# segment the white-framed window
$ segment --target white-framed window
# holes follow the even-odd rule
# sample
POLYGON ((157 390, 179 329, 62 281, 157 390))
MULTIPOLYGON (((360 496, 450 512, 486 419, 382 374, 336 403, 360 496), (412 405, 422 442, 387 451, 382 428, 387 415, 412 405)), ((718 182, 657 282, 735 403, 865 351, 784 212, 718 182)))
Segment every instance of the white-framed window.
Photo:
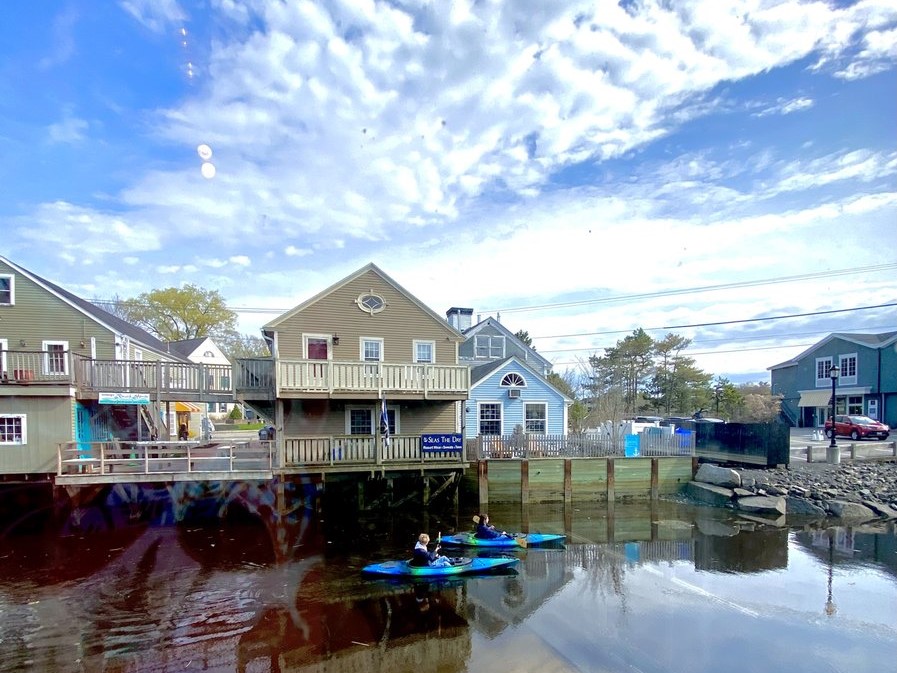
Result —
POLYGON ((383 338, 362 337, 360 340, 360 359, 365 362, 379 362, 383 361, 383 338))
POLYGON ((526 382, 524 378, 521 374, 515 372, 511 372, 504 375, 499 383, 500 387, 526 387, 526 382))
POLYGON ((840 355, 840 369, 839 384, 848 385, 855 385, 857 382, 857 353, 840 355))
POLYGON ((547 404, 543 402, 528 402, 524 404, 525 412, 525 433, 546 434, 547 430, 547 404))
POLYGON ((68 375, 68 354, 69 346, 68 341, 42 341, 42 348, 44 355, 44 373, 48 375, 68 375))
POLYGON ((476 335, 474 339, 475 347, 475 358, 498 359, 505 357, 505 340, 504 336, 490 335, 476 335))
MULTIPOLYGON (((346 415, 345 420, 347 435, 373 435, 379 432, 380 406, 359 406, 351 405, 346 407, 346 415)), ((397 407, 387 405, 387 414, 389 421, 389 431, 391 436, 399 433, 399 411, 397 407)))
POLYGON ((19 445, 27 443, 27 417, 23 414, 0 414, 0 445, 19 445))
POLYGON ((364 374, 374 376, 379 375, 380 368, 379 363, 383 361, 383 338, 361 337, 360 342, 360 349, 359 356, 362 361, 366 363, 371 363, 364 366, 364 374))
POLYGON ((863 415, 863 396, 848 396, 847 401, 847 413, 850 415, 863 415))
POLYGON ((832 357, 826 357, 824 358, 816 358, 816 386, 821 387, 830 386, 831 382, 829 372, 833 362, 832 357))
POLYGON ((433 363, 435 360, 435 341, 417 340, 413 340, 414 362, 419 363, 433 363))
POLYGON ((370 407, 346 407, 346 434, 351 435, 373 435, 374 423, 373 409, 370 407))
POLYGON ((6 374, 8 377, 7 359, 8 343, 8 339, 0 339, 0 375, 6 374))
POLYGON ((133 360, 138 361, 142 361, 143 359, 143 353, 142 349, 135 348, 133 351, 133 360))
POLYGON ((15 304, 14 276, 9 274, 0 274, 0 305, 10 306, 15 304))
POLYGON ((502 407, 501 403, 481 402, 478 405, 478 435, 502 435, 502 407))

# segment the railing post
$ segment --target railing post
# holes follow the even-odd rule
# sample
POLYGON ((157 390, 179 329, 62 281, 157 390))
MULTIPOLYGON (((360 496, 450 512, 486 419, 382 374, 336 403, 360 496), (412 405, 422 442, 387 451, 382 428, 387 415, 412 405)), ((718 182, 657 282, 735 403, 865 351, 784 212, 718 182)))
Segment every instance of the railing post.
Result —
POLYGON ((57 475, 62 475, 62 455, 63 451, 62 446, 62 442, 57 445, 57 475))

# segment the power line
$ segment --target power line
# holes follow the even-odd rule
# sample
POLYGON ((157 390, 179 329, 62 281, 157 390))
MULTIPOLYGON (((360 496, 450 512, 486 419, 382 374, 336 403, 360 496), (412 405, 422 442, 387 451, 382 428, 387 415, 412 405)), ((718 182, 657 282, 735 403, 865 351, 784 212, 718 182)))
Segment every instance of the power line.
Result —
MULTIPOLYGON (((694 327, 702 327, 754 322, 777 320, 847 312, 867 310, 897 306, 897 303, 887 303, 878 305, 821 311, 756 318, 683 325, 678 325, 644 328, 645 332, 672 329, 678 329, 694 327)), ((565 338, 583 336, 594 336, 625 333, 633 331, 629 330, 617 330, 607 331, 530 337, 534 339, 565 338)))
MULTIPOLYGON (((806 332, 796 332, 769 334, 763 335, 758 334, 747 336, 712 339, 699 339, 691 341, 691 345, 702 344, 721 343, 719 342, 728 343, 736 341, 760 341, 772 339, 779 339, 809 336, 830 333, 832 330, 817 330, 806 332)), ((582 347, 551 349, 544 349, 537 351, 541 354, 569 352, 588 351, 606 347, 602 346, 591 345, 582 347)), ((876 330, 895 329, 895 325, 876 325, 874 326, 864 326, 840 331, 869 330, 876 330)))
POLYGON ((700 293, 711 291, 787 283, 889 270, 897 268, 897 262, 876 265, 804 274, 749 281, 745 281, 671 290, 625 295, 619 295, 611 297, 527 306, 512 307, 480 311, 484 313, 504 313, 533 311, 621 301, 637 299, 643 299, 700 293))
MULTIPOLYGON (((748 348, 742 348, 730 350, 723 350, 703 351, 689 352, 689 356, 694 355, 709 355, 746 352, 750 351, 773 350, 787 348, 804 348, 814 345, 811 343, 805 344, 794 344, 771 346, 748 348)), ((579 365, 583 362, 572 361, 567 362, 561 362, 553 363, 553 366, 564 365, 579 365)))

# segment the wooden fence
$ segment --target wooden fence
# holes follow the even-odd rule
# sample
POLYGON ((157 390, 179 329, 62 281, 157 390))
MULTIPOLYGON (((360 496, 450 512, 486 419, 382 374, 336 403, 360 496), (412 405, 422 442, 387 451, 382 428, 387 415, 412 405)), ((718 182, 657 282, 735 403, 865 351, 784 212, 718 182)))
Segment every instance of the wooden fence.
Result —
POLYGON ((666 433, 645 431, 637 435, 591 434, 549 435, 525 434, 497 435, 482 435, 467 441, 466 452, 468 460, 542 458, 637 456, 647 457, 664 456, 693 456, 695 449, 695 433, 666 433))

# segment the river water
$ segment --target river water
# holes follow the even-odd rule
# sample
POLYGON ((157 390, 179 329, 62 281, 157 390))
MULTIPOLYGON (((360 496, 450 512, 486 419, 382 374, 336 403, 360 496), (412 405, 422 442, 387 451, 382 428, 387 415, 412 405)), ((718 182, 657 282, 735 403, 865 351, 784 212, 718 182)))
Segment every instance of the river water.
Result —
POLYGON ((426 529, 433 537, 470 526, 472 511, 342 515, 304 507, 280 517, 235 507, 171 523, 168 514, 145 520, 122 515, 80 513, 77 523, 52 532, 15 534, 0 540, 0 671, 197 671, 410 672, 670 672, 762 671, 879 673, 897 670, 897 537, 893 523, 859 527, 788 527, 739 518, 727 511, 663 502, 648 505, 496 507, 489 514, 500 527, 567 533, 564 546, 519 550, 516 570, 500 575, 422 583, 369 579, 359 572, 366 562, 407 557, 417 533, 426 529))

